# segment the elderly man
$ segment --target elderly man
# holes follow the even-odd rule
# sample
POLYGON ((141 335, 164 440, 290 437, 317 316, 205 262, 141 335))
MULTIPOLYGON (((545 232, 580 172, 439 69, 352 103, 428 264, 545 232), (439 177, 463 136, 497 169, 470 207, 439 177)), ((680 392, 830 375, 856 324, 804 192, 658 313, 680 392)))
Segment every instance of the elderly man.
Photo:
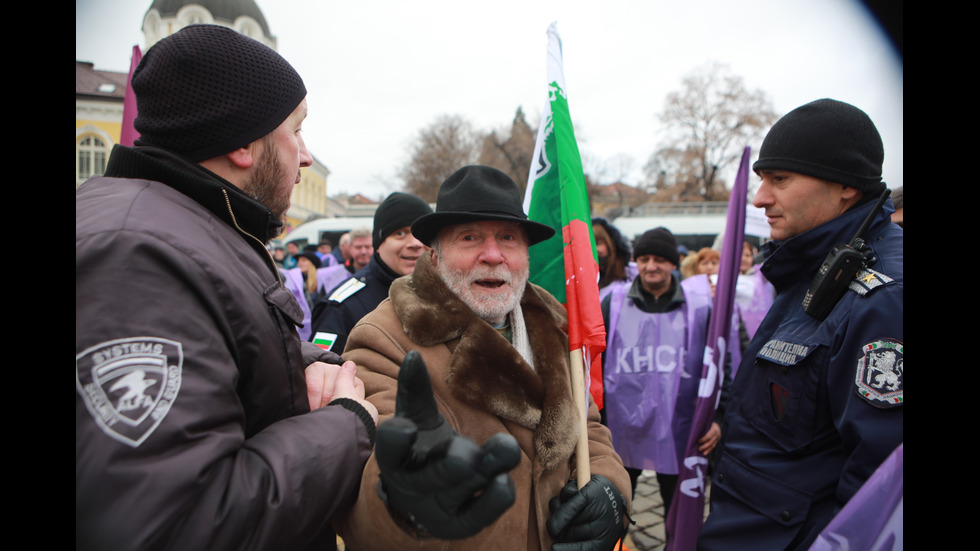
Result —
POLYGON ((300 133, 307 109, 305 84, 293 68, 272 49, 233 30, 215 25, 192 25, 160 41, 147 52, 131 79, 140 112, 134 124, 141 135, 134 148, 115 146, 104 176, 92 178, 76 190, 76 549, 327 549, 337 545, 329 520, 353 502, 359 475, 372 448, 377 414, 349 362, 343 367, 315 361, 341 359, 300 340, 295 327, 302 315, 264 244, 282 231, 284 217, 301 168, 313 162, 300 133))
POLYGON ((365 227, 356 228, 350 232, 350 244, 348 248, 349 254, 348 262, 346 263, 348 271, 355 273, 367 266, 374 252, 372 233, 371 229, 365 227))
POLYGON ((776 299, 747 349, 733 384, 711 494, 711 512, 699 538, 700 550, 808 549, 819 533, 903 439, 903 229, 890 222, 891 202, 877 208, 887 188, 882 180, 883 145, 874 123, 863 111, 846 103, 825 98, 802 106, 780 118, 767 135, 753 168, 762 180, 753 203, 766 211, 773 240, 766 244, 762 273, 776 287, 776 299), (863 243, 845 247, 864 228, 863 243))
POLYGON ((355 549, 551 549, 554 542, 579 542, 582 549, 610 549, 624 532, 630 481, 593 404, 590 408, 587 433, 591 478, 579 491, 573 455, 578 437, 576 402, 585 396, 573 393, 570 383, 566 313, 563 306, 542 289, 528 282, 529 246, 553 235, 552 228, 527 220, 516 184, 502 172, 488 167, 466 166, 453 174, 441 185, 435 213, 419 218, 412 227, 413 235, 432 248, 418 260, 414 273, 391 284, 390 298, 354 327, 344 357, 357 363, 369 397, 387 422, 380 425, 376 450, 365 469, 357 505, 339 524, 340 535, 355 549))
POLYGON ((420 217, 432 212, 431 206, 420 198, 407 193, 393 192, 377 208, 374 215, 371 247, 375 250, 368 263, 351 277, 333 286, 314 305, 312 315, 312 340, 325 349, 341 353, 351 330, 358 321, 388 296, 390 285, 396 278, 411 274, 419 258, 426 248, 411 232, 411 224, 420 217))

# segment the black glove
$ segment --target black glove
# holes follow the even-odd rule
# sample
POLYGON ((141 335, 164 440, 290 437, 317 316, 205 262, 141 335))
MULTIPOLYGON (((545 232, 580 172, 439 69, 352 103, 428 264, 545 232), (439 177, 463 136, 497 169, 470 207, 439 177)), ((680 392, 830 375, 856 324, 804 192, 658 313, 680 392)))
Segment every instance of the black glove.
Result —
POLYGON ((464 538, 475 534, 498 518, 515 500, 516 495, 513 481, 507 472, 520 462, 520 449, 512 435, 501 433, 493 436, 481 447, 470 439, 459 435, 438 411, 425 364, 417 351, 411 351, 405 357, 399 375, 395 416, 380 425, 377 432, 376 455, 381 472, 378 493, 392 511, 424 534, 446 539, 464 538))
POLYGON ((551 516, 546 524, 548 531, 557 543, 552 546, 552 551, 610 551, 625 533, 625 499, 615 486, 604 476, 596 474, 592 476, 589 482, 579 491, 576 481, 571 481, 561 490, 560 494, 549 502, 551 516))

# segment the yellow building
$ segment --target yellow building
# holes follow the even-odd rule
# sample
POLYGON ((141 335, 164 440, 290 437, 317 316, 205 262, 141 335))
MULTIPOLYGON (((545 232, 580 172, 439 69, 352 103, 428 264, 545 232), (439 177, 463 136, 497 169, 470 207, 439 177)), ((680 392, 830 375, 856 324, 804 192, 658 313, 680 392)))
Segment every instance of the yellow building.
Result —
MULTIPOLYGON (((120 141, 123 106, 128 74, 98 70, 92 61, 76 61, 76 187, 92 175, 103 174, 112 147, 120 141)), ((156 42, 190 24, 206 23, 226 26, 262 42, 275 49, 277 44, 261 11, 253 0, 153 0, 145 15, 142 28, 145 43, 141 48, 144 52, 156 42)), ((289 230, 306 221, 327 216, 327 180, 330 172, 312 153, 314 160, 313 166, 302 169, 302 180, 294 189, 289 214, 289 230)))

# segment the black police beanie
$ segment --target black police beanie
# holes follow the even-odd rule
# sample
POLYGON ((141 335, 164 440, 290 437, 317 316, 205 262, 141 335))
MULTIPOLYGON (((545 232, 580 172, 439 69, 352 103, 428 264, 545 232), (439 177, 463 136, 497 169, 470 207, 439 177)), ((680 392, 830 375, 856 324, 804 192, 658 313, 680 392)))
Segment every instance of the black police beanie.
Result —
POLYGON ((675 237, 670 231, 663 227, 659 227, 654 229, 649 230, 637 238, 633 246, 633 259, 635 260, 644 255, 654 255, 662 257, 666 259, 676 266, 679 264, 679 254, 677 248, 677 242, 675 237))
POLYGON ((786 170, 845 185, 870 193, 880 193, 886 185, 882 182, 883 144, 878 131, 868 115, 853 105, 830 99, 820 99, 796 108, 777 121, 769 131, 760 149, 759 158, 752 166, 756 173, 765 170, 786 170))
POLYGON ((151 145, 171 151, 195 162, 215 157, 238 149, 268 134, 280 125, 304 99, 307 92, 302 79, 290 64, 271 48, 234 30, 218 25, 191 25, 158 42, 145 53, 132 77, 132 88, 136 95, 138 112, 134 125, 140 136, 135 145, 151 145))
POLYGON ((403 227, 410 226, 420 217, 433 212, 429 204, 420 198, 413 195, 399 192, 394 192, 387 197, 378 207, 375 212, 372 236, 373 246, 376 250, 382 242, 392 233, 403 227))

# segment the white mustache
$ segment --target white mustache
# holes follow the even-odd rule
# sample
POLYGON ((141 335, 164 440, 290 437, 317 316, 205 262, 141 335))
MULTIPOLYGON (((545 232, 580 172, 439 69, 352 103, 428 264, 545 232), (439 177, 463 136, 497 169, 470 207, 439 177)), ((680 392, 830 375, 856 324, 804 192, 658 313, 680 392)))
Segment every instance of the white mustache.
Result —
POLYGON ((498 280, 510 285, 512 281, 512 273, 503 267, 498 266, 493 268, 479 268, 472 271, 468 274, 469 283, 473 283, 482 280, 498 280))

